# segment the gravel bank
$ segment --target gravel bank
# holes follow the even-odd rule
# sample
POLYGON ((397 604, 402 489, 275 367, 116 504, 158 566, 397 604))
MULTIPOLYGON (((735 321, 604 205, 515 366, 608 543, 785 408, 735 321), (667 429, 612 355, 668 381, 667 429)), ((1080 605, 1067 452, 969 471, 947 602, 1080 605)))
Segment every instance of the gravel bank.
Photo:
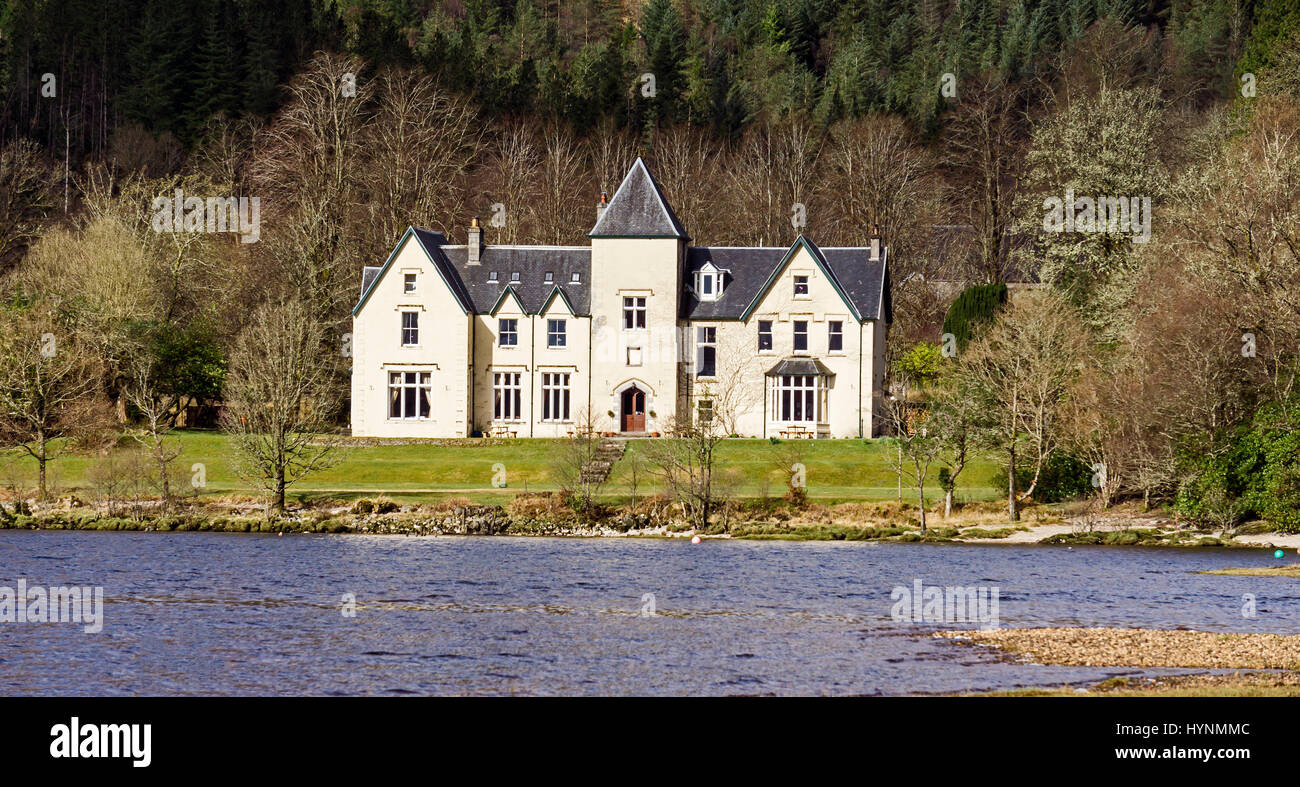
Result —
POLYGON ((937 636, 953 638, 964 644, 987 645, 1022 655, 1025 660, 1049 665, 1213 668, 1232 669, 1300 669, 1300 635, 1254 634, 1232 634, 1177 630, 1093 628, 1029 628, 980 631, 940 632, 937 636))

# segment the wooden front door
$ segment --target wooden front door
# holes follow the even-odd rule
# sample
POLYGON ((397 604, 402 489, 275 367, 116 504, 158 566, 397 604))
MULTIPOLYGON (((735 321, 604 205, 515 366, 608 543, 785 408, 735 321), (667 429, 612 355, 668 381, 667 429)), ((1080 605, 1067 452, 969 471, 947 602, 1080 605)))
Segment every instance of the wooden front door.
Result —
POLYGON ((622 432, 645 432, 645 393, 636 387, 632 387, 622 393, 621 401, 622 419, 622 432))

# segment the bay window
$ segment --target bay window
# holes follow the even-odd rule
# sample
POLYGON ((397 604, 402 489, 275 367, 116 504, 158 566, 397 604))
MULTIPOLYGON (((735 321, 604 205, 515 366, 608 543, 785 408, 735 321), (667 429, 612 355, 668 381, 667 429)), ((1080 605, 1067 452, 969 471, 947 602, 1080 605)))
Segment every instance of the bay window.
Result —
POLYGON ((823 423, 828 420, 827 405, 827 389, 824 376, 819 375, 774 375, 769 377, 769 409, 773 421, 823 423))

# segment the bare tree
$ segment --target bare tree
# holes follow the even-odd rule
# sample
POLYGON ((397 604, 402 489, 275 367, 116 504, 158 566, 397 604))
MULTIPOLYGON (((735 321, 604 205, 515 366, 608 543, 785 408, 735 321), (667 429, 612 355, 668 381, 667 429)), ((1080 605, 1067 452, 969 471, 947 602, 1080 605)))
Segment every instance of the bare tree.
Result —
POLYGON ((316 314, 328 320, 342 320, 352 302, 354 272, 360 268, 368 213, 364 210, 361 189, 367 160, 365 127, 372 88, 362 77, 362 63, 355 58, 319 53, 288 87, 288 102, 264 135, 260 135, 251 171, 251 190, 267 208, 264 223, 275 230, 263 235, 257 251, 276 263, 290 286, 315 307, 316 314))
POLYGON ((71 441, 92 435, 102 427, 105 408, 101 390, 102 372, 100 364, 75 336, 57 326, 54 313, 45 308, 36 307, 25 310, 8 309, 0 312, 0 442, 20 449, 36 462, 38 467, 38 499, 47 498, 47 465, 61 454, 71 441))
POLYGON ((175 501, 171 484, 172 463, 182 452, 181 443, 169 436, 187 398, 160 385, 157 372, 152 363, 138 363, 124 389, 126 399, 136 410, 143 422, 141 427, 128 429, 127 433, 147 451, 158 473, 158 482, 164 510, 171 510, 175 501))
POLYGON ((4 270, 17 259, 39 235, 47 219, 55 208, 53 171, 36 144, 23 138, 0 148, 0 271, 4 270))
POLYGON ((1014 209, 1018 183, 1023 167, 1025 146, 1028 138, 1027 97, 1025 87, 986 73, 968 87, 945 128, 946 165, 953 187, 971 195, 967 222, 975 228, 982 276, 989 282, 1005 281, 1005 266, 1010 258, 1003 247, 1015 223, 1014 209))
POLYGON ((367 124, 365 149, 367 182, 374 219, 373 241, 381 247, 372 251, 381 255, 409 224, 426 223, 449 233, 454 227, 440 222, 457 222, 464 210, 466 180, 484 145, 484 129, 472 104, 439 88, 430 77, 404 70, 388 69, 380 74, 373 89, 377 106, 374 118, 367 124))
POLYGON ((487 155, 484 172, 492 204, 484 205, 490 215, 486 224, 492 231, 493 240, 507 245, 535 240, 525 220, 529 213, 528 207, 536 200, 543 156, 541 146, 532 127, 524 122, 520 121, 509 124, 498 134, 487 155))
POLYGON ((525 207, 533 218, 538 239, 544 242, 559 245, 578 242, 583 239, 594 220, 591 210, 590 190, 582 187, 590 181, 580 145, 569 130, 560 124, 550 124, 543 136, 544 151, 540 173, 540 198, 525 207))
POLYGON ((980 426, 984 438, 1007 457, 1009 518, 1018 522, 1019 516, 1016 474, 1020 443, 1028 442, 1034 474, 1023 496, 1032 495, 1047 459, 1058 449, 1065 434, 1059 422, 1089 348, 1089 339, 1076 314, 1062 297, 1046 290, 1025 294, 1000 314, 996 322, 962 352, 957 373, 979 398, 984 414, 980 426))
MULTIPOLYGON (((725 482, 714 472, 718 446, 737 431, 739 419, 760 402, 761 386, 752 380, 757 360, 738 335, 734 340, 717 344, 713 376, 696 376, 688 379, 690 407, 679 410, 665 433, 665 439, 651 441, 646 448, 647 459, 669 493, 697 528, 706 528, 713 513, 726 495, 725 482)), ((690 369, 701 372, 701 358, 690 369)))
POLYGON ((268 507, 283 513, 287 488, 331 462, 336 441, 323 433, 328 427, 335 403, 332 393, 333 354, 326 348, 324 331, 307 306, 296 298, 280 303, 269 303, 259 308, 237 342, 230 356, 222 425, 231 435, 238 455, 241 475, 268 495, 268 507))

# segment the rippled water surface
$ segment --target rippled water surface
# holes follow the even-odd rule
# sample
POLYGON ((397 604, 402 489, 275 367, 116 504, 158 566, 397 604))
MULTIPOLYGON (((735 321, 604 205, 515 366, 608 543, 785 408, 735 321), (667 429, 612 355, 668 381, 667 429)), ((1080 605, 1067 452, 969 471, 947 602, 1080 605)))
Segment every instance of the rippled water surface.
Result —
POLYGON ((946 692, 1085 682, 1141 670, 1065 668, 1018 664, 929 636, 938 626, 894 622, 890 590, 913 584, 998 587, 1002 626, 1133 626, 1300 633, 1300 586, 1290 579, 1203 575, 1201 569, 1278 564, 1269 551, 708 541, 695 547, 682 540, 317 536, 0 531, 0 586, 101 585, 105 594, 103 632, 89 635, 73 624, 0 623, 0 694, 168 695, 173 694, 896 694, 946 692), (340 607, 346 593, 356 594, 356 616, 345 618, 340 607), (1242 617, 1244 593, 1256 595, 1257 617, 1242 617), (642 614, 652 593, 655 615, 642 614))

